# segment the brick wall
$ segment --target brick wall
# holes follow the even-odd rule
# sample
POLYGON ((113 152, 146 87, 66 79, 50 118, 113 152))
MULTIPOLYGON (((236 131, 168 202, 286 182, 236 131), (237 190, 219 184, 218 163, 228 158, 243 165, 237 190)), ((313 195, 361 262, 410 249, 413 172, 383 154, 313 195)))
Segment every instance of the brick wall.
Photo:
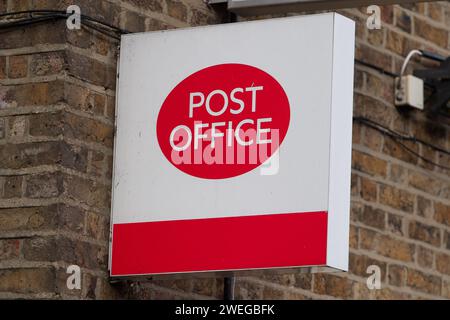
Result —
MULTIPOLYGON (((131 281, 109 284, 107 268, 115 85, 117 42, 91 30, 68 31, 61 20, 0 32, 0 298, 151 298, 222 298, 223 278, 172 280, 131 281), (82 290, 67 290, 66 285, 66 267, 77 263, 82 269, 82 290)), ((450 172, 419 159, 381 133, 362 124, 354 123, 352 185, 350 272, 331 274, 294 274, 237 278, 236 298, 334 299, 450 298, 450 172), (366 267, 377 264, 382 270, 382 290, 368 290, 366 284, 366 267)), ((365 9, 340 11, 357 21, 357 58, 392 72, 398 72, 404 56, 411 48, 423 48, 450 56, 450 2, 432 2, 412 5, 382 7, 383 25, 381 30, 367 30, 365 9)), ((155 30, 220 23, 227 20, 226 12, 216 12, 199 0, 114 0, 104 1, 0 0, 0 12, 34 9, 64 9, 70 4, 78 4, 84 13, 131 31, 155 30)), ((402 133, 413 135, 446 150, 450 149, 450 120, 444 117, 430 117, 422 112, 399 112, 393 105, 393 79, 373 69, 356 65, 354 115, 369 118, 402 133)), ((420 143, 404 142, 409 148, 441 165, 450 166, 450 157, 420 143)))

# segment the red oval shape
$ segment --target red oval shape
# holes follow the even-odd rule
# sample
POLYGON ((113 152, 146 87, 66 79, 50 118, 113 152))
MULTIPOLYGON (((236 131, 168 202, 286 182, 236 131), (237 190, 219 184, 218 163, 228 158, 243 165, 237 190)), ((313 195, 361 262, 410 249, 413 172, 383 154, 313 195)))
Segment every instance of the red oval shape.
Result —
POLYGON ((164 156, 178 169, 192 176, 208 179, 223 179, 238 176, 255 169, 272 156, 284 139, 288 129, 290 117, 290 110, 288 98, 280 84, 270 75, 262 70, 252 66, 241 64, 221 64, 205 68, 192 74, 179 83, 169 94, 162 105, 157 120, 157 139, 164 156))

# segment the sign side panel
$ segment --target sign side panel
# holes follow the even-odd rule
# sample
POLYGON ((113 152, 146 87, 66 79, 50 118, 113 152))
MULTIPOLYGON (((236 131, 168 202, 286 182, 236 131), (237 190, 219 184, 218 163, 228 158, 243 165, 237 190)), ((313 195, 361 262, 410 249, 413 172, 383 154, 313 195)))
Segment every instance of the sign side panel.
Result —
MULTIPOLYGON (((108 270, 111 275, 112 263, 112 249, 114 217, 114 205, 113 207, 114 202, 115 168, 116 151, 117 147, 115 142, 113 148, 113 156, 112 173, 111 196, 110 222, 109 235, 108 233, 109 239, 109 246, 108 253, 109 251, 108 264, 108 270)), ((118 105, 118 97, 120 93, 119 91, 120 71, 122 68, 121 64, 120 53, 117 60, 116 79, 116 83, 117 83, 115 99, 114 110, 114 139, 117 132, 117 119, 119 110, 118 105)), ((123 35, 121 38, 121 44, 119 48, 123 47, 123 35)))
POLYGON ((327 250, 327 265, 336 268, 346 271, 348 270, 350 193, 351 171, 352 127, 353 105, 353 88, 355 25, 353 21, 340 15, 335 14, 333 56, 333 72, 331 117, 329 195, 328 206, 329 210, 327 250))

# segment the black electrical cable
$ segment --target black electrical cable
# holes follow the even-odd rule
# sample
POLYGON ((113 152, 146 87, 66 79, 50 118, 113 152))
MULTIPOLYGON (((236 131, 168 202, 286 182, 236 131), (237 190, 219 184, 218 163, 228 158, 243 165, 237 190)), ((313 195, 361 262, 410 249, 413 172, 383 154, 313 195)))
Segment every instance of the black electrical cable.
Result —
MULTIPOLYGON (((26 19, 17 20, 13 22, 2 24, 0 22, 0 31, 5 30, 12 28, 22 27, 35 24, 40 23, 51 21, 55 21, 59 19, 66 18, 59 16, 47 16, 43 17, 38 17, 26 19)), ((108 30, 104 29, 89 21, 82 21, 82 25, 114 39, 116 40, 120 40, 120 35, 112 32, 108 30)))
POLYGON ((404 149, 418 158, 428 163, 440 168, 450 171, 450 167, 445 166, 437 163, 421 155, 400 141, 411 141, 415 143, 420 143, 447 155, 450 155, 450 151, 446 150, 434 145, 427 142, 421 139, 411 136, 404 135, 390 129, 376 122, 364 117, 354 117, 353 121, 360 123, 378 131, 384 134, 390 138, 404 149))
MULTIPOLYGON (((3 17, 23 15, 30 15, 29 17, 0 23, 0 30, 10 29, 9 28, 25 26, 37 23, 60 19, 67 19, 73 15, 64 11, 56 10, 28 10, 26 11, 19 11, 0 14, 0 18, 3 17)), ((108 23, 92 17, 80 14, 80 20, 82 24, 98 32, 118 40, 120 39, 120 35, 129 33, 129 31, 116 27, 108 23)))
POLYGON ((86 21, 82 24, 100 33, 113 38, 117 40, 120 40, 120 36, 118 36, 111 34, 104 30, 100 28, 99 28, 94 24, 88 21, 86 21))
POLYGON ((0 30, 4 30, 12 28, 20 27, 49 21, 55 21, 59 19, 61 19, 61 17, 57 16, 42 16, 40 17, 31 18, 27 18, 11 21, 13 22, 4 23, 0 23, 0 30))
POLYGON ((393 73, 375 65, 374 65, 358 59, 355 59, 355 62, 361 65, 375 70, 381 73, 389 76, 394 78, 400 76, 397 74, 393 73))
POLYGON ((368 118, 362 117, 354 117, 354 120, 360 122, 364 122, 370 125, 371 126, 375 126, 392 134, 403 140, 407 141, 411 141, 416 143, 420 143, 438 151, 445 154, 450 155, 450 151, 441 148, 428 142, 413 136, 404 135, 398 132, 392 130, 368 118))
POLYGON ((447 59, 443 56, 442 56, 439 54, 425 50, 420 49, 419 51, 421 52, 423 57, 439 62, 443 62, 447 59))
POLYGON ((59 10, 43 9, 41 10, 30 10, 18 11, 12 12, 0 13, 0 18, 3 17, 13 16, 18 15, 26 14, 41 13, 68 13, 65 11, 59 10))
MULTIPOLYGON (((55 15, 49 15, 47 16, 35 17, 26 19, 16 20, 12 22, 0 24, 0 31, 3 30, 31 25, 44 22, 53 21, 60 19, 66 18, 65 16, 55 15)), ((120 41, 120 35, 115 32, 110 31, 112 30, 103 29, 97 25, 89 21, 82 21, 82 26, 85 26, 98 32, 115 39, 120 41)))
MULTIPOLYGON (((31 10, 12 12, 4 13, 0 14, 0 18, 3 17, 19 15, 26 14, 48 14, 61 15, 61 16, 66 18, 72 15, 73 14, 62 10, 52 10, 46 9, 44 10, 31 10)), ((110 24, 104 21, 88 16, 89 15, 80 14, 80 17, 87 20, 103 25, 107 27, 123 34, 130 33, 129 31, 120 28, 110 24)))

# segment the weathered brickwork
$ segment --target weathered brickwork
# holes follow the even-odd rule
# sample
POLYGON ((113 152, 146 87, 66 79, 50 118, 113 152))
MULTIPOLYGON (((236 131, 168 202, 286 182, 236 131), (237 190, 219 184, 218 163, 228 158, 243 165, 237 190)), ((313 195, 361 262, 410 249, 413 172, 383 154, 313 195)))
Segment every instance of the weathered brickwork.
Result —
MULTIPOLYGON (((107 269, 114 123, 115 83, 118 42, 90 29, 68 30, 63 19, 0 32, 0 298, 72 298, 76 299, 135 298, 146 299, 223 298, 223 282, 221 278, 109 282, 107 269), (66 267, 72 264, 80 265, 82 272, 82 290, 69 290, 66 286, 66 267)), ((386 135, 356 121, 353 128, 352 195, 350 238, 350 271, 346 273, 320 274, 291 273, 282 275, 241 277, 236 280, 236 297, 244 299, 365 299, 450 298, 450 172, 413 155, 386 135), (379 265, 381 272, 381 290, 369 290, 366 285, 368 265, 379 265)), ((446 56, 450 55, 450 2, 430 2, 382 7, 382 30, 367 30, 365 8, 339 11, 357 22, 356 58, 391 72, 398 72, 406 54, 413 48, 428 49, 446 56)), ((62 0, 0 0, 0 13, 33 9, 64 9, 70 4, 79 4, 83 13, 132 32, 224 23, 228 18, 227 13, 214 11, 201 0, 62 0)), ((414 136, 446 150, 450 150, 450 122, 448 117, 430 117, 419 111, 401 112, 393 106, 393 78, 376 70, 356 64, 355 75, 354 116, 365 117, 399 132, 414 136)), ((443 166, 450 167, 450 156, 423 144, 404 141, 406 146, 421 156, 443 166)))

